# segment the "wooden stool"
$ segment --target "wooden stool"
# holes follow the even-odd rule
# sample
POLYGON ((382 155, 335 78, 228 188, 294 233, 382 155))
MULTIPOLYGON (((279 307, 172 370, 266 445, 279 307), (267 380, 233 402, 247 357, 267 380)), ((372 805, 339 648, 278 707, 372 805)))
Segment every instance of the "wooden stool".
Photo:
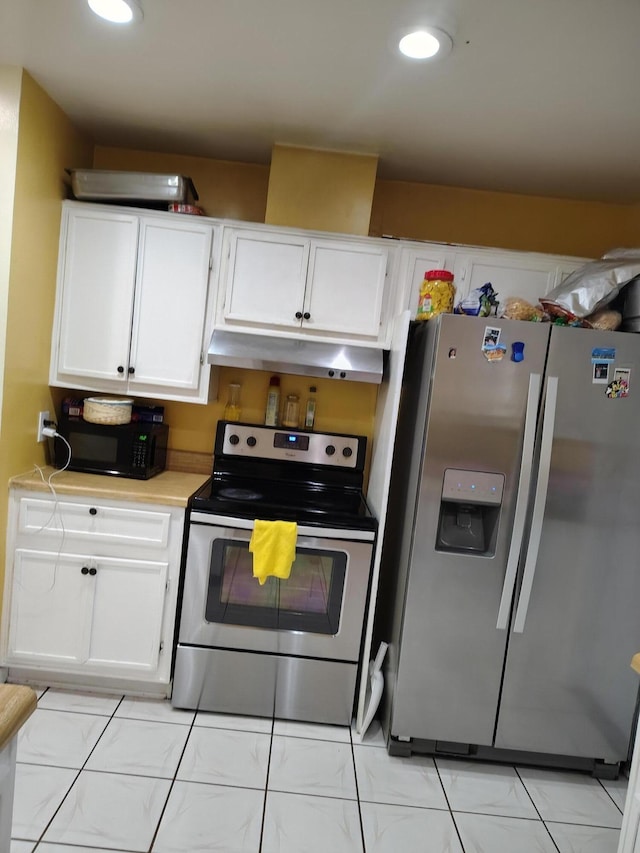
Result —
POLYGON ((6 851, 10 850, 17 744, 17 732, 37 707, 37 699, 35 691, 31 687, 8 684, 0 684, 0 850, 6 851))

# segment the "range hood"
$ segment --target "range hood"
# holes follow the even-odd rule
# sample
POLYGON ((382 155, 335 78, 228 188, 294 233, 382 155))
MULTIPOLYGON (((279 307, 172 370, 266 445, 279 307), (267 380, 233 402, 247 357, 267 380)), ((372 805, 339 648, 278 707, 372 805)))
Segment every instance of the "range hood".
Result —
POLYGON ((383 372, 383 350, 361 346, 275 337, 242 332, 231 332, 224 330, 214 330, 207 356, 208 364, 238 367, 316 377, 356 381, 381 384, 383 372))

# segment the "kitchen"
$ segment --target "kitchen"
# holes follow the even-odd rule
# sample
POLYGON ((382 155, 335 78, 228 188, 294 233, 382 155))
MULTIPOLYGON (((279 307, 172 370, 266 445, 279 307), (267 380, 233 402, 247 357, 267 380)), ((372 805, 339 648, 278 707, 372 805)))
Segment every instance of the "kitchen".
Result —
MULTIPOLYGON (((75 133, 53 102, 28 76, 17 79, 11 71, 8 85, 16 103, 22 85, 19 156, 15 155, 15 206, 13 210, 13 263, 7 299, 9 307, 4 389, 3 446, 2 472, 4 479, 32 468, 35 442, 33 412, 59 406, 60 396, 47 385, 50 336, 59 217, 60 175, 71 163, 102 168, 166 170, 194 175, 207 214, 263 222, 269 167, 218 162, 99 146, 95 149, 75 133), (28 249, 34 227, 42 237, 41 252, 37 255, 28 249), (43 152, 37 142, 43 136, 59 143, 55 151, 43 152), (33 305, 42 306, 37 316, 33 316, 33 305), (220 188, 233 184, 225 197, 220 188), (206 193, 208 183, 216 189, 206 193)), ((442 188, 397 185, 387 181, 377 181, 372 218, 378 232, 418 238, 592 257, 617 244, 633 244, 636 211, 626 205, 566 202, 442 188), (475 222, 460 221, 459 210, 468 203, 476 210, 475 222), (457 209, 447 218, 433 198, 445 199, 457 209), (540 225, 538 213, 541 206, 547 214, 540 225), (415 223, 406 225, 411 214, 415 223), (491 209, 492 216, 481 215, 491 209)), ((367 388, 362 402, 351 397, 352 386, 319 385, 318 428, 372 434, 375 415, 375 395, 367 388), (344 387, 339 403, 343 415, 322 423, 322 399, 344 387)), ((167 403, 167 420, 171 424, 177 448, 192 453, 210 454, 212 434, 225 406, 224 391, 216 402, 204 407, 167 403)), ((243 403, 248 420, 260 421, 268 376, 242 377, 243 403)), ((234 370, 222 369, 220 388, 239 377, 234 370)), ((289 380, 292 390, 304 391, 289 380)))

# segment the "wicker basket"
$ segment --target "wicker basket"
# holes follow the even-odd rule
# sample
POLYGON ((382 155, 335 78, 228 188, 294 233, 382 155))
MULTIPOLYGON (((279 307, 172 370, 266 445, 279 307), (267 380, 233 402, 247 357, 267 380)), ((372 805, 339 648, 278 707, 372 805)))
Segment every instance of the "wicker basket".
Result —
POLYGON ((119 398, 105 398, 92 397, 84 399, 83 412, 83 419, 91 423, 115 425, 122 424, 126 424, 131 422, 133 401, 132 399, 119 398))

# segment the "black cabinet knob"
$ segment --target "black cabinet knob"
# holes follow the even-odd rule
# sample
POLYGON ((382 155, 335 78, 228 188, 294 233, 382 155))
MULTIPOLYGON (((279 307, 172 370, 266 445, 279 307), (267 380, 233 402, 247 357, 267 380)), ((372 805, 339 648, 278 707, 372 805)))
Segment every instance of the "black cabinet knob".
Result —
POLYGON ((124 367, 121 365, 117 367, 117 371, 119 374, 123 374, 124 372, 124 367))
POLYGON ((128 373, 130 374, 134 374, 135 372, 135 368, 133 367, 129 367, 128 369, 128 373))
POLYGON ((234 446, 238 444, 240 440, 238 435, 234 434, 232 434, 229 438, 229 440, 230 444, 234 446))
POLYGON ((335 454, 335 450, 336 450, 335 446, 331 445, 328 445, 325 451, 326 455, 331 456, 335 454))
POLYGON ((303 315, 302 312, 299 311, 295 313, 295 318, 298 319, 302 319, 303 315))
POLYGON ((335 374, 333 370, 329 370, 328 372, 328 376, 331 377, 333 377, 335 374))
POLYGON ((349 458, 351 457, 353 452, 351 448, 349 447, 345 447, 342 452, 342 454, 345 458, 349 458))
POLYGON ((309 312, 305 312, 303 315, 303 317, 305 320, 309 320, 310 318, 310 314, 309 312))
POLYGON ((89 510, 89 514, 93 516, 94 516, 97 514, 97 510, 95 507, 91 507, 89 510))
POLYGON ((89 571, 89 575, 94 576, 96 575, 97 571, 97 569, 95 568, 90 568, 89 571))
POLYGON ((246 442, 249 447, 253 447, 256 445, 257 441, 255 437, 253 436, 249 436, 246 442))
POLYGON ((342 371, 340 374, 340 378, 343 378, 343 380, 346 376, 346 372, 342 371))
POLYGON ((81 570, 81 574, 85 575, 89 574, 89 568, 87 567, 82 567, 81 570))

